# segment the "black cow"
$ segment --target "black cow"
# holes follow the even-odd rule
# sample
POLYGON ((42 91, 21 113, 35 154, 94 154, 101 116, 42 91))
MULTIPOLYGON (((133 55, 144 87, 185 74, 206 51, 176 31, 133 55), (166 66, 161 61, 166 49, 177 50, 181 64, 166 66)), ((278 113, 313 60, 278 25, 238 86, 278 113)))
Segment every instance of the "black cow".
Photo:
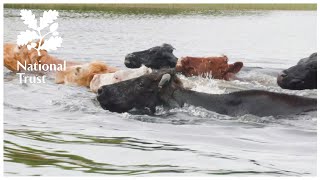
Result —
POLYGON ((233 116, 240 116, 246 114, 251 114, 259 116, 271 116, 295 114, 299 114, 303 112, 312 111, 316 110, 316 99, 301 97, 292 95, 282 94, 259 90, 255 90, 241 91, 228 94, 210 94, 192 91, 184 88, 180 80, 176 75, 174 70, 170 69, 171 70, 163 70, 129 80, 110 85, 102 86, 98 91, 97 99, 102 107, 103 108, 115 112, 127 112, 134 108, 143 110, 148 109, 151 113, 155 112, 155 107, 159 105, 163 105, 170 108, 183 106, 185 103, 196 106, 200 106, 206 109, 222 114, 233 116))
POLYGON ((278 84, 281 88, 286 89, 296 90, 311 89, 317 89, 317 53, 312 53, 309 57, 301 59, 298 63, 298 64, 285 70, 278 76, 277 81, 278 84))
POLYGON ((154 69, 168 68, 172 67, 171 68, 175 67, 177 62, 178 58, 173 55, 173 52, 174 48, 169 44, 164 44, 160 46, 153 47, 147 50, 136 52, 131 53, 126 55, 124 64, 125 63, 126 67, 131 68, 138 68, 143 64, 147 67, 154 69))

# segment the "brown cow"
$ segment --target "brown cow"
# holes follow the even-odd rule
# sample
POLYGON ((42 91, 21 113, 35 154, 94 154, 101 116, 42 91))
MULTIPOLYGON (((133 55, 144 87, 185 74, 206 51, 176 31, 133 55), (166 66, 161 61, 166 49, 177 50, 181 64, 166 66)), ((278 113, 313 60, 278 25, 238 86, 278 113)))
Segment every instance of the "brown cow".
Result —
POLYGON ((233 64, 228 64, 228 60, 227 56, 215 57, 190 57, 186 56, 188 57, 183 57, 178 60, 176 67, 177 72, 180 72, 186 76, 199 76, 199 75, 203 77, 211 76, 216 79, 220 79, 229 80, 234 76, 234 74, 239 72, 243 66, 243 62, 236 62, 233 64))
POLYGON ((17 45, 12 43, 5 43, 3 49, 4 47, 4 54, 3 52, 4 60, 4 66, 8 68, 10 70, 15 72, 18 71, 17 67, 17 63, 18 61, 23 64, 24 64, 25 61, 27 64, 31 64, 32 63, 30 59, 29 60, 28 52, 27 48, 21 48, 17 45))
MULTIPOLYGON (((58 65, 59 64, 63 65, 64 61, 48 54, 46 50, 40 50, 40 57, 38 54, 37 50, 34 49, 28 50, 27 45, 19 46, 15 44, 11 43, 5 43, 4 46, 4 66, 8 68, 10 70, 14 72, 18 72, 22 69, 18 69, 17 61, 24 65, 26 62, 27 66, 29 64, 54 64, 58 65)), ((66 62, 67 67, 70 66, 81 64, 82 63, 67 61, 66 62)))
POLYGON ((55 82, 59 84, 75 85, 89 87, 90 83, 94 76, 96 74, 113 73, 117 71, 118 69, 114 67, 109 66, 102 62, 98 61, 94 61, 89 63, 68 67, 66 71, 61 71, 56 73, 55 82))
MULTIPOLYGON (((67 84, 90 87, 90 82, 95 74, 112 73, 118 70, 117 68, 109 66, 103 62, 95 61, 89 63, 85 63, 66 61, 66 66, 67 66, 65 71, 58 71, 54 74, 55 78, 55 82, 59 84, 67 84)), ((48 54, 47 51, 43 50, 40 51, 41 53, 39 57, 37 50, 34 49, 28 50, 27 45, 19 46, 15 44, 11 43, 4 43, 4 66, 10 70, 14 72, 22 71, 18 67, 17 63, 19 62, 24 65, 24 63, 28 64, 54 64, 58 65, 59 64, 63 65, 64 61, 48 54)))

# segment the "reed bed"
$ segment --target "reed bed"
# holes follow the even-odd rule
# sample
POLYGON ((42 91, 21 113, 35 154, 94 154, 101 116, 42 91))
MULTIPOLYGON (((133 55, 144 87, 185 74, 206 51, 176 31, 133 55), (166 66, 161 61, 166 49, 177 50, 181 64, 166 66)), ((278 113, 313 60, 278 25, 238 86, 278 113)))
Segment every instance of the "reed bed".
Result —
POLYGON ((4 4, 4 8, 27 9, 50 9, 63 10, 86 11, 102 11, 115 13, 134 14, 177 14, 181 13, 204 12, 202 13, 223 10, 309 10, 313 11, 317 10, 317 4, 4 4))

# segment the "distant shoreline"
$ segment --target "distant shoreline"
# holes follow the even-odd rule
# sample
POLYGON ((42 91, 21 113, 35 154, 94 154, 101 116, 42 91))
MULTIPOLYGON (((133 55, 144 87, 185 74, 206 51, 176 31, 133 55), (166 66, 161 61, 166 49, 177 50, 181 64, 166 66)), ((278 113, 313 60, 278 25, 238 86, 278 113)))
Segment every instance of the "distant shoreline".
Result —
POLYGON ((48 9, 63 10, 86 11, 101 11, 117 13, 126 14, 178 14, 182 13, 205 12, 203 13, 222 10, 300 10, 317 11, 317 4, 12 4, 6 3, 8 4, 4 4, 4 8, 27 9, 48 9))

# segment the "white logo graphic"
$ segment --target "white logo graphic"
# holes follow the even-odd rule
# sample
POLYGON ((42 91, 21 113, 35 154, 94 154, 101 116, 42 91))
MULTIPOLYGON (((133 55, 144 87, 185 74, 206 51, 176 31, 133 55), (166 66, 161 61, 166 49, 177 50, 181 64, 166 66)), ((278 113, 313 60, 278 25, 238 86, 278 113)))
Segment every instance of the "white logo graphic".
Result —
POLYGON ((41 56, 40 50, 45 50, 49 51, 58 49, 57 48, 57 47, 61 47, 62 39, 62 38, 58 36, 59 34, 57 31, 58 27, 58 23, 53 23, 57 18, 59 15, 57 11, 55 10, 44 11, 43 16, 44 17, 40 17, 40 22, 38 27, 38 22, 31 10, 22 10, 20 11, 21 19, 25 21, 23 23, 29 26, 27 27, 33 30, 27 30, 23 32, 19 32, 21 33, 17 36, 17 43, 19 46, 26 45, 29 50, 33 48, 37 50, 39 56, 41 56), (49 30, 46 34, 42 34, 40 31, 49 26, 50 24, 49 30), (44 38, 49 35, 50 34, 52 35, 49 39, 45 41, 44 40, 44 38), (35 40, 39 40, 39 44, 37 46, 37 43, 33 42, 35 40), (42 43, 44 41, 42 45, 41 41, 42 43))

